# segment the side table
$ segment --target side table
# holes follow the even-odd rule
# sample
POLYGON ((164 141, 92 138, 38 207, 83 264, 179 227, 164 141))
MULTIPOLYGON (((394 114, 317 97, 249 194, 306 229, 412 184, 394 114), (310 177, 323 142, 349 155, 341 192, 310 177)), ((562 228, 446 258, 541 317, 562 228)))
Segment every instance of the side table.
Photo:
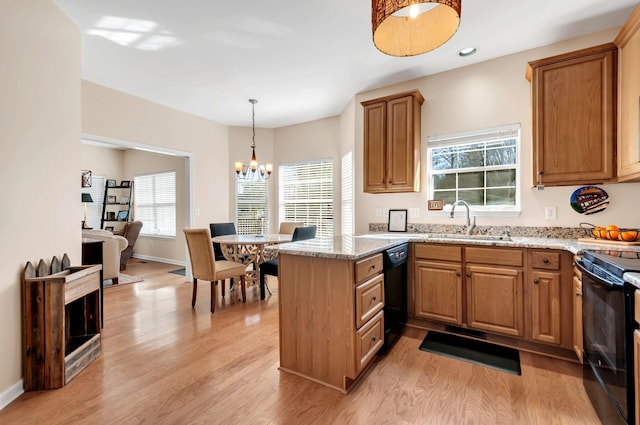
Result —
MULTIPOLYGON (((86 238, 82 238, 82 265, 90 265, 99 264, 103 266, 103 242, 104 241, 86 238)), ((103 271, 101 267, 100 274, 100 326, 103 327, 104 320, 103 307, 103 294, 104 290, 103 275, 103 271)))

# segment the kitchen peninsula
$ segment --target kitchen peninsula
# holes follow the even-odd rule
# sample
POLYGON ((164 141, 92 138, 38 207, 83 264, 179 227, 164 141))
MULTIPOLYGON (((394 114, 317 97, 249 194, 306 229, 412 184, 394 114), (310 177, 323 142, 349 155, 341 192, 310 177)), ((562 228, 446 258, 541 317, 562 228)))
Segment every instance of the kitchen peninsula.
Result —
MULTIPOLYGON (((498 343, 578 362, 574 353, 574 317, 572 275, 572 257, 586 249, 603 248, 573 239, 522 237, 488 238, 416 233, 388 234, 373 234, 361 236, 342 236, 290 243, 268 248, 279 253, 280 369, 311 380, 346 393, 372 362, 382 345, 383 336, 383 303, 379 294, 384 294, 382 272, 382 251, 406 242, 410 242, 409 283, 409 322, 411 326, 429 329, 433 322, 423 321, 415 307, 420 304, 416 297, 420 257, 439 251, 433 247, 448 247, 464 255, 471 269, 466 269, 481 286, 483 281, 473 274, 484 259, 489 265, 491 258, 510 259, 513 263, 503 265, 513 278, 499 277, 503 286, 497 299, 507 307, 493 310, 511 313, 487 322, 489 311, 468 311, 468 303, 462 304, 461 286, 456 297, 461 297, 455 307, 462 310, 454 325, 484 330, 498 343)), ((462 268, 454 279, 473 279, 462 276, 462 268)), ((467 291, 464 299, 468 301, 474 294, 467 291)))

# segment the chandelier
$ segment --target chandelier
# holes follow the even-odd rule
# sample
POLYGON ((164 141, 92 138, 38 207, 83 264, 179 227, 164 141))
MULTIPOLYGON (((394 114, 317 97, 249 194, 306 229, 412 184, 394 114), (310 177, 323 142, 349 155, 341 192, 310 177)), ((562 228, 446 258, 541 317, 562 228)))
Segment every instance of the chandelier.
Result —
POLYGON ((462 0, 372 0, 372 22, 373 40, 376 47, 382 52, 392 56, 413 56, 428 52, 437 48, 449 40, 457 31, 460 21, 462 0))
POLYGON ((264 165, 260 165, 256 159, 255 148, 255 105, 258 101, 255 99, 249 99, 249 101, 252 105, 252 128, 253 132, 251 149, 252 147, 252 155, 251 160, 248 165, 241 162, 235 162, 235 168, 237 179, 242 180, 267 180, 271 175, 273 167, 272 163, 267 163, 264 165))

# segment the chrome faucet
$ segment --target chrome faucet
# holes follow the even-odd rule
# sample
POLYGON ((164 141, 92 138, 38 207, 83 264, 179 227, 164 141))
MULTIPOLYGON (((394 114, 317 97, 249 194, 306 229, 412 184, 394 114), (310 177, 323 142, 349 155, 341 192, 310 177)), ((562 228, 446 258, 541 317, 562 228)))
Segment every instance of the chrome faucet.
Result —
POLYGON ((467 222, 466 227, 467 225, 466 234, 471 235, 476 226, 476 216, 473 216, 473 224, 471 223, 470 210, 470 206, 466 201, 462 200, 458 200, 452 204, 450 215, 451 218, 454 218, 455 209, 457 205, 463 205, 466 209, 466 218, 467 222))

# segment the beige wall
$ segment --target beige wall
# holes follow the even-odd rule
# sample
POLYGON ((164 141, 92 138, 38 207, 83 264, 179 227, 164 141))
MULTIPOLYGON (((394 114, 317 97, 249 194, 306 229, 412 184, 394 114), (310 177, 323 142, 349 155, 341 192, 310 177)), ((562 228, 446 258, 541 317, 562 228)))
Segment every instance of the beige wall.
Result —
MULTIPOLYGON (((277 167, 282 164, 298 161, 321 159, 332 159, 334 168, 334 234, 340 234, 340 207, 338 203, 340 191, 340 137, 341 133, 340 126, 341 121, 340 117, 333 117, 300 124, 274 129, 274 153, 277 160, 274 164, 276 175, 273 184, 278 188, 277 167)), ((278 198, 274 196, 274 201, 271 205, 273 220, 281 220, 278 216, 278 198)))
POLYGON ((229 180, 231 176, 227 171, 229 166, 228 127, 224 125, 86 81, 82 81, 82 133, 103 140, 123 141, 139 145, 157 147, 182 153, 192 158, 191 178, 193 182, 193 197, 192 202, 194 214, 192 227, 205 227, 212 221, 222 221, 227 219, 229 212, 229 180))
POLYGON ((5 194, 0 223, 0 234, 4 243, 0 249, 0 376, 0 409, 22 391, 21 340, 21 291, 20 274, 26 262, 68 254, 73 265, 81 264, 81 231, 82 209, 80 205, 80 71, 80 32, 49 0, 7 0, 2 2, 0 17, 0 132, 0 179, 9 193, 5 194))
MULTIPOLYGON (((134 248, 134 256, 176 264, 184 264, 187 260, 182 229, 186 227, 188 211, 186 207, 186 195, 187 191, 185 169, 186 158, 131 149, 125 152, 124 159, 124 175, 131 180, 140 175, 169 171, 176 171, 176 238, 164 238, 139 236, 134 248)), ((134 214, 133 219, 136 219, 134 214)))
POLYGON ((572 211, 568 198, 577 187, 548 187, 543 191, 537 191, 531 188, 532 160, 530 94, 530 84, 525 78, 526 62, 546 57, 612 41, 618 31, 611 30, 566 42, 492 60, 451 71, 356 95, 355 122, 355 185, 356 233, 368 232, 368 224, 372 222, 387 222, 386 216, 376 216, 376 209, 403 208, 420 208, 420 218, 409 218, 409 223, 463 223, 463 219, 453 220, 442 214, 427 214, 426 205, 428 191, 426 169, 427 150, 425 141, 428 136, 447 134, 517 123, 521 125, 521 192, 522 214, 518 217, 478 217, 478 225, 557 226, 569 227, 576 226, 583 221, 604 225, 612 223, 628 227, 638 227, 637 218, 630 212, 640 210, 640 199, 637 195, 640 185, 636 183, 607 185, 601 185, 610 195, 611 203, 607 210, 592 216, 585 216, 572 211), (363 192, 363 109, 359 102, 412 89, 419 89, 425 98, 422 110, 422 140, 421 191, 417 193, 401 194, 367 194, 363 192), (544 206, 557 206, 557 220, 544 220, 544 206))
POLYGON ((113 149, 83 144, 81 146, 81 166, 83 170, 91 170, 93 175, 100 175, 104 176, 108 179, 114 179, 119 182, 130 177, 124 174, 124 166, 125 150, 121 149, 113 149))

